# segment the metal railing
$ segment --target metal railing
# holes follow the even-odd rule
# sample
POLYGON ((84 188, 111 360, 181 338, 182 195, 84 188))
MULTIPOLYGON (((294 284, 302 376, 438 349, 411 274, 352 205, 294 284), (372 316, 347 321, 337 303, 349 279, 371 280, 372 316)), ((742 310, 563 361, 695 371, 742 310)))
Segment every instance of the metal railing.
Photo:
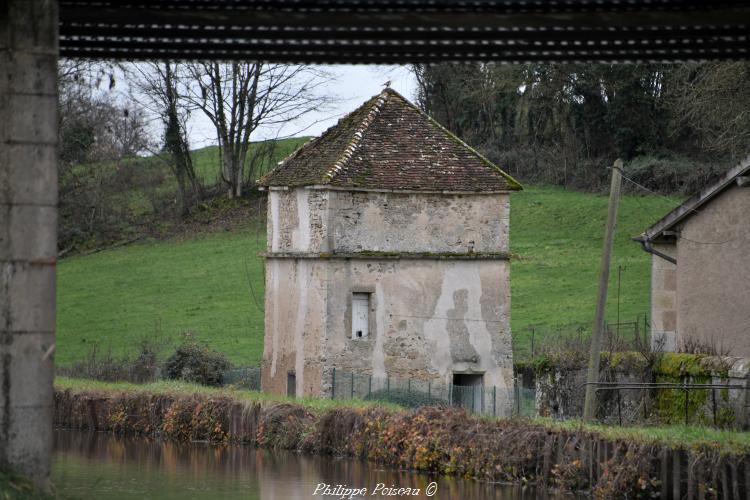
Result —
POLYGON ((472 413, 497 416, 518 416, 531 417, 536 416, 535 390, 521 387, 515 378, 513 387, 485 386, 477 379, 477 383, 469 385, 450 384, 432 380, 425 380, 413 378, 381 377, 333 369, 331 376, 331 399, 357 399, 388 402, 411 408, 436 405, 461 407, 472 413))
MULTIPOLYGON (((581 386, 595 385, 597 393, 610 391, 615 392, 615 402, 617 410, 617 423, 623 426, 623 391, 641 391, 639 397, 630 399, 640 405, 643 421, 649 421, 650 412, 662 410, 676 416, 677 404, 680 404, 680 412, 684 426, 692 423, 711 424, 716 427, 725 426, 727 422, 719 421, 731 414, 735 424, 745 422, 747 415, 747 406, 748 389, 746 385, 723 383, 692 383, 685 379, 682 383, 666 382, 608 382, 586 383, 581 386), (653 391, 679 391, 681 395, 669 398, 662 397, 662 402, 649 394, 653 391), (707 422, 706 418, 707 414, 711 417, 707 422), (710 393, 710 403, 707 401, 710 393), (652 402, 649 410, 649 401, 652 402), (703 391, 700 395, 697 391, 703 391)), ((605 402, 599 401, 599 409, 602 410, 610 401, 605 402)))

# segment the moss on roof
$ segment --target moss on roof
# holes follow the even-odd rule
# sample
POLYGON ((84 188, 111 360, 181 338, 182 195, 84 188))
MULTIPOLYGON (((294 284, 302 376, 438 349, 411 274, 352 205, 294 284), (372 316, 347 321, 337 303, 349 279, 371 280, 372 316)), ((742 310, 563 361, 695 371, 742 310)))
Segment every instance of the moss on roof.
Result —
POLYGON ((394 90, 386 88, 318 137, 304 145, 260 180, 261 186, 285 186, 328 185, 341 188, 425 191, 488 192, 520 190, 522 186, 514 179, 416 107, 394 90))

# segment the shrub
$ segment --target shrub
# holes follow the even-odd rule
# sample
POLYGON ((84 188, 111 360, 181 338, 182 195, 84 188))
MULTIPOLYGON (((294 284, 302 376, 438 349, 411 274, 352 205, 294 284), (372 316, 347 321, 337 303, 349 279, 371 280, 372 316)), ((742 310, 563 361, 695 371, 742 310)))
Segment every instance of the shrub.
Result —
POLYGON ((408 408, 417 408, 425 406, 445 406, 448 404, 441 399, 420 391, 409 391, 401 389, 385 389, 371 392, 364 398, 365 400, 386 402, 396 404, 408 408))
POLYGON ((168 379, 178 379, 210 386, 219 386, 223 384, 223 373, 231 367, 230 363, 224 354, 213 350, 201 343, 189 340, 180 345, 172 356, 168 358, 165 364, 165 374, 168 379))
POLYGON ((157 380, 159 373, 158 351, 155 345, 147 340, 143 340, 140 345, 140 349, 138 355, 132 363, 130 367, 130 375, 129 380, 138 383, 143 383, 157 380))
POLYGON ((100 350, 99 344, 94 344, 89 348, 86 358, 75 363, 70 367, 57 367, 57 374, 59 375, 93 379, 103 381, 126 381, 138 383, 150 382, 157 379, 159 370, 158 359, 158 353, 159 345, 151 339, 145 339, 140 342, 137 355, 134 359, 129 356, 115 357, 110 348, 105 351, 100 350))

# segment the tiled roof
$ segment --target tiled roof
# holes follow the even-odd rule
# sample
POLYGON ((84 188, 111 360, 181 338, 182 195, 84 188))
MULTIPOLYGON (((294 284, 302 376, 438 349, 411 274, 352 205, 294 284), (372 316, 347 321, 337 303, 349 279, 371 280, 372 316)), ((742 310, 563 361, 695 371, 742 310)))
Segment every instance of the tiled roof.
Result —
POLYGON ((639 235, 633 240, 643 242, 650 242, 657 241, 664 236, 665 231, 669 231, 685 219, 700 212, 701 208, 723 192, 742 177, 750 175, 750 155, 733 168, 729 170, 717 180, 689 198, 639 235))
POLYGON ((519 183, 393 90, 387 87, 383 92, 371 98, 359 108, 343 118, 319 137, 308 142, 260 180, 261 186, 289 186, 326 185, 343 188, 423 191, 488 192, 520 190, 519 183))

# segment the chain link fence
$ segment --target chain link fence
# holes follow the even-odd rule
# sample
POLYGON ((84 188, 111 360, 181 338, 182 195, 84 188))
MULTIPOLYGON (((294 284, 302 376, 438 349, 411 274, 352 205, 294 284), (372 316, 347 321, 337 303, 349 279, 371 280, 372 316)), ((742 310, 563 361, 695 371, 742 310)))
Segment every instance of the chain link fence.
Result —
POLYGON ((535 389, 521 387, 520 381, 514 380, 513 387, 485 386, 479 376, 465 385, 444 383, 438 381, 391 377, 376 377, 369 374, 362 374, 334 369, 332 375, 331 398, 340 400, 353 399, 388 402, 409 408, 417 408, 423 406, 452 406, 461 407, 475 414, 508 417, 513 416, 536 417, 535 389))
POLYGON ((223 385, 226 386, 230 385, 239 388, 248 390, 259 391, 261 390, 261 368, 256 366, 254 367, 235 368, 224 371, 222 374, 223 385))

